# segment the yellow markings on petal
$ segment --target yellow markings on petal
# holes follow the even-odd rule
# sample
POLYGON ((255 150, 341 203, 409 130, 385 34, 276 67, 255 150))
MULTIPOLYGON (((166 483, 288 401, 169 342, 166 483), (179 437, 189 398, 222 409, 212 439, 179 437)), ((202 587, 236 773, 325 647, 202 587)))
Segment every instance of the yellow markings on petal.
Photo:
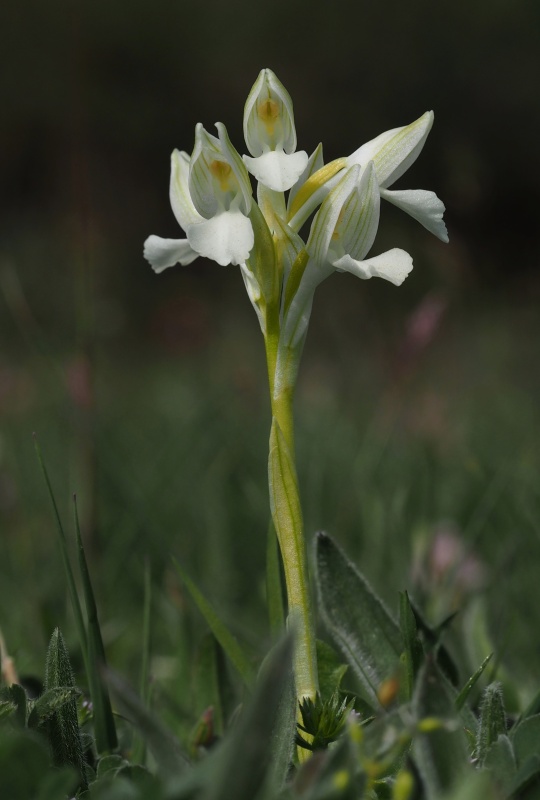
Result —
POLYGON ((308 178, 296 195, 288 212, 289 221, 293 218, 302 206, 309 200, 311 196, 331 178, 347 166, 347 158, 341 158, 335 160, 324 166, 308 178))
POLYGON ((269 135, 273 135, 275 125, 280 116, 280 107, 278 103, 270 98, 268 98, 257 105, 257 115, 264 124, 269 135))
POLYGON ((223 161, 215 159, 209 165, 210 172, 219 183, 221 191, 225 192, 229 191, 230 187, 229 183, 232 171, 231 165, 223 161))

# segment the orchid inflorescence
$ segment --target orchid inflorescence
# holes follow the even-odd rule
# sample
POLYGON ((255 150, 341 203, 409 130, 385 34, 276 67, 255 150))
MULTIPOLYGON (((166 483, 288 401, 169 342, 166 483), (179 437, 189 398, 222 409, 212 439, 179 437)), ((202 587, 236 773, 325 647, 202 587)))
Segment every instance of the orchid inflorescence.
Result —
POLYGON ((433 192, 422 190, 392 190, 388 188, 411 166, 421 151, 433 123, 433 112, 427 112, 409 126, 388 130, 347 156, 324 165, 321 145, 310 155, 298 150, 292 103, 288 92, 270 69, 262 70, 251 90, 244 109, 244 136, 249 155, 241 156, 231 143, 224 124, 216 123, 218 137, 208 133, 200 123, 196 126, 194 150, 190 158, 186 152, 175 150, 171 158, 170 201, 175 215, 187 238, 177 240, 151 236, 145 241, 145 256, 157 273, 178 263, 187 265, 200 255, 224 265, 240 265, 248 292, 265 332, 267 306, 279 302, 282 332, 289 331, 288 344, 298 343, 306 329, 315 287, 334 270, 346 271, 365 279, 378 276, 399 286, 412 269, 412 256, 397 247, 374 257, 367 257, 375 239, 379 222, 381 197, 410 214, 444 242, 448 239, 443 217, 444 205, 433 192), (306 243, 300 238, 299 231, 316 209, 306 243), (253 195, 249 172, 258 180, 256 204, 253 195))
POLYGON ((324 164, 321 144, 311 155, 298 150, 292 103, 288 92, 270 69, 262 69, 245 103, 243 128, 248 155, 241 156, 231 143, 224 124, 217 122, 217 138, 197 124, 193 154, 175 150, 171 158, 170 201, 175 215, 187 238, 176 240, 151 236, 145 241, 144 255, 157 273, 178 263, 188 265, 200 255, 223 265, 238 265, 261 327, 266 348, 272 415, 269 455, 270 506, 283 561, 288 603, 288 618, 295 631, 294 669, 297 697, 316 699, 318 688, 315 635, 311 606, 304 532, 295 463, 292 403, 297 373, 316 287, 334 271, 349 272, 363 279, 378 276, 399 286, 412 269, 412 256, 398 247, 369 258, 379 224, 381 197, 410 214, 441 240, 448 241, 443 217, 444 205, 432 191, 388 189, 413 163, 421 151, 433 123, 433 112, 427 112, 410 125, 387 131, 345 157, 324 164), (299 234, 313 216, 306 242, 299 234), (258 181, 255 201, 250 174, 258 181))

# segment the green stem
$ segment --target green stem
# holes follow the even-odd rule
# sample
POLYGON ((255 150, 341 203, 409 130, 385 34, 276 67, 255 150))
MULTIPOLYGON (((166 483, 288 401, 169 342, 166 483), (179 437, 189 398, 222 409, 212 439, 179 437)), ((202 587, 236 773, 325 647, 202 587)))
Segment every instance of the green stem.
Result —
POLYGON ((293 387, 282 388, 278 394, 274 393, 277 357, 278 339, 270 328, 265 336, 273 419, 270 464, 270 488, 273 498, 273 515, 283 561, 288 603, 288 623, 294 625, 296 636, 296 644, 294 658, 294 669, 296 690, 298 701, 307 696, 314 699, 318 689, 315 635, 311 605, 307 564, 307 556, 294 454, 293 387))

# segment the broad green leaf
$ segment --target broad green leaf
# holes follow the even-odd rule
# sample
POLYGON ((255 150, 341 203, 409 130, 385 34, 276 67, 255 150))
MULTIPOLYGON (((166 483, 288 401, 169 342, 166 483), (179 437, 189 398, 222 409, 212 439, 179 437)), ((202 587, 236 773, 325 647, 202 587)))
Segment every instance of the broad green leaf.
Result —
POLYGON ((501 685, 498 683, 491 683, 485 690, 482 696, 480 707, 479 721, 477 734, 476 753, 480 763, 483 764, 485 758, 491 746, 496 742, 500 735, 504 735, 507 731, 505 712, 501 685))
MULTIPOLYGON (((44 727, 51 748, 54 765, 61 767, 67 765, 75 768, 80 776, 80 785, 83 789, 87 787, 85 767, 78 723, 76 699, 72 698, 63 703, 60 708, 47 718, 44 727)), ((74 679, 66 646, 60 630, 56 628, 51 638, 47 654, 45 678, 45 692, 58 688, 74 687, 74 679)))
POLYGON ((459 712, 467 700, 471 691, 486 668, 492 657, 490 653, 484 660, 480 666, 468 680, 458 695, 455 702, 456 708, 459 712))
POLYGON ((522 764, 531 756, 536 756, 540 757, 540 713, 526 719, 521 722, 511 731, 510 736, 513 746, 518 766, 522 764))
MULTIPOLYGON (((278 704, 276 717, 269 743, 269 748, 271 759, 267 784, 277 792, 283 788, 287 779, 290 766, 293 761, 295 749, 296 719, 296 706, 297 702, 295 692, 293 670, 291 668, 284 679, 283 688, 278 704)), ((273 656, 272 651, 268 656, 270 660, 273 656)), ((264 675, 264 665, 261 673, 264 675)))
POLYGON ((293 645, 292 638, 289 634, 275 648, 271 655, 264 663, 253 697, 241 714, 235 725, 216 756, 210 779, 210 784, 202 797, 206 800, 254 800, 264 783, 270 764, 270 751, 272 738, 278 718, 278 711, 284 692, 288 695, 290 691, 289 686, 293 645))
POLYGON ((440 800, 441 795, 455 788, 464 777, 469 767, 469 756, 466 736, 455 710, 455 698, 434 660, 433 656, 428 656, 418 677, 413 698, 413 709, 415 718, 419 720, 420 726, 413 743, 413 757, 422 779, 427 800, 440 800), (422 720, 434 721, 432 725, 421 727, 422 720))
POLYGON ((408 702, 412 697, 415 681, 422 664, 424 655, 423 647, 419 638, 418 633, 415 615, 409 600, 407 592, 400 593, 399 614, 399 621, 401 633, 403 640, 403 659, 405 678, 405 689, 404 696, 408 702))
POLYGON ((340 689, 342 679, 348 670, 348 665, 343 663, 340 657, 332 647, 322 640, 317 640, 316 644, 317 652, 317 659, 319 682, 319 689, 322 700, 329 700, 336 691, 340 689))
POLYGON ((319 533, 316 538, 316 578, 320 607, 325 624, 352 667, 361 684, 366 699, 375 707, 379 707, 378 688, 388 679, 396 674, 401 650, 401 637, 398 626, 386 608, 356 568, 332 540, 325 533, 319 533))
POLYGON ((281 573, 281 566, 278 542, 274 525, 272 521, 270 521, 267 538, 266 559, 266 590, 268 611, 271 634, 276 638, 282 635, 285 628, 285 613, 283 595, 283 587, 281 573))
POLYGON ((96 774, 97 780, 108 773, 117 771, 122 767, 129 763, 119 755, 115 754, 111 754, 100 758, 97 764, 96 774))
POLYGON ((254 681, 254 670, 249 660, 243 651, 237 639, 229 630, 216 613, 214 609, 176 560, 172 560, 182 580, 220 645, 247 687, 251 687, 254 681))
POLYGON ((538 800, 540 793, 540 756, 533 755, 528 757, 524 763, 519 768, 507 788, 508 798, 519 798, 519 800, 538 800))
POLYGON ((87 663, 87 676, 93 707, 94 734, 98 753, 109 752, 115 750, 118 744, 115 724, 108 689, 103 678, 102 667, 106 666, 106 661, 96 603, 81 536, 76 500, 74 496, 74 515, 80 572, 85 602, 88 626, 87 639, 88 650, 87 663))
POLYGON ((516 771, 516 762, 512 744, 508 736, 502 734, 490 748, 484 760, 484 768, 489 771, 501 786, 506 789, 510 786, 516 771))
POLYGON ((112 691, 123 714, 137 728, 144 738, 157 764, 166 776, 174 777, 182 773, 188 767, 188 762, 179 743, 173 735, 145 706, 129 686, 113 671, 106 669, 106 675, 112 691))

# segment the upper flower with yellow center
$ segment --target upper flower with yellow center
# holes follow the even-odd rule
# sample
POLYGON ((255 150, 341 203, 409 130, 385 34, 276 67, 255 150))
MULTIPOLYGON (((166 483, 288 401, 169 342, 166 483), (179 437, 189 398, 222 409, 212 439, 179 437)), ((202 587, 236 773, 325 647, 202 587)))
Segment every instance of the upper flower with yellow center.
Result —
POLYGON ((285 191, 291 188, 305 169, 308 159, 306 151, 296 151, 296 132, 294 122, 292 101, 288 92, 270 69, 263 69, 251 90, 245 105, 244 116, 244 135, 247 147, 252 156, 243 156, 248 169, 262 184, 275 191, 285 191))

